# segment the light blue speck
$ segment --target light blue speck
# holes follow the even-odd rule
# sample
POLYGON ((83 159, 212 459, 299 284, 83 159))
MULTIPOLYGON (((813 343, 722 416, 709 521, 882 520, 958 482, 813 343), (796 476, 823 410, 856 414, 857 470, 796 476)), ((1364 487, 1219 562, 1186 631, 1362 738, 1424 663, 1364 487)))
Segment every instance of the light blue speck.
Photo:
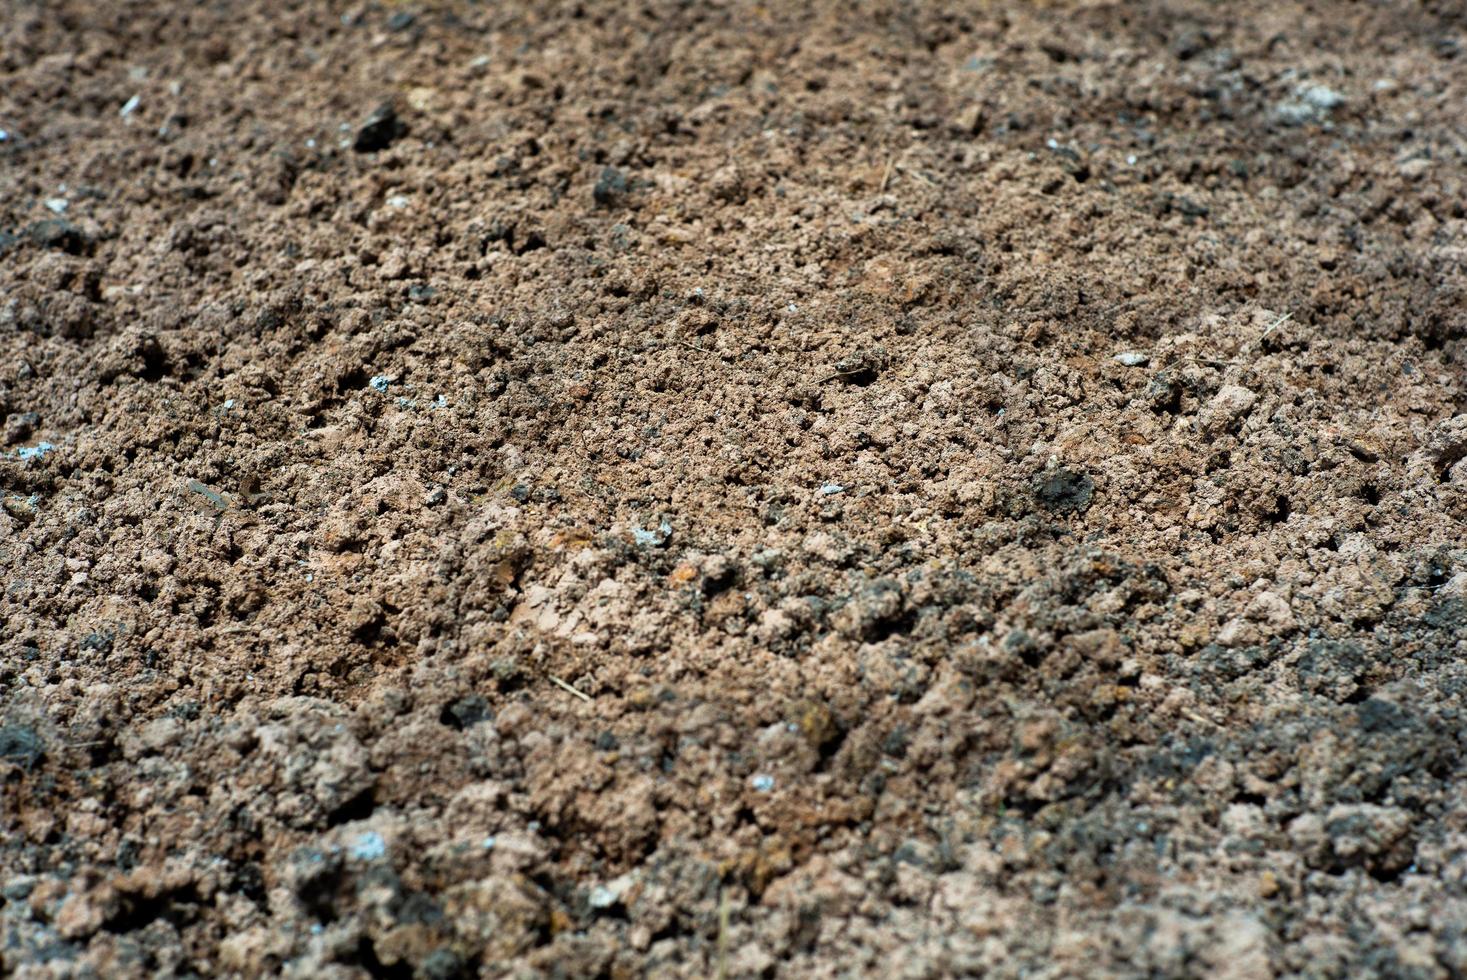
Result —
POLYGON ((497 845, 497 838, 492 835, 485 837, 482 843, 483 850, 491 850, 497 845))
POLYGON ((387 375, 376 375, 370 379, 369 384, 371 388, 380 393, 385 394, 392 380, 387 375))
POLYGON ((384 856, 386 848, 384 839, 380 834, 374 831, 368 831, 359 835, 351 850, 351 856, 359 860, 370 861, 377 860, 384 856))
POLYGON ((832 483, 825 483, 820 486, 819 491, 820 495, 828 496, 841 493, 846 489, 843 485, 832 483))
POLYGON ((42 459, 47 453, 56 449, 56 446, 48 442, 43 441, 34 447, 19 447, 16 451, 18 458, 24 461, 28 461, 34 459, 42 459))
POLYGON ((757 791, 763 793, 771 792, 775 786, 775 781, 774 777, 766 774, 757 774, 751 778, 751 786, 757 791))

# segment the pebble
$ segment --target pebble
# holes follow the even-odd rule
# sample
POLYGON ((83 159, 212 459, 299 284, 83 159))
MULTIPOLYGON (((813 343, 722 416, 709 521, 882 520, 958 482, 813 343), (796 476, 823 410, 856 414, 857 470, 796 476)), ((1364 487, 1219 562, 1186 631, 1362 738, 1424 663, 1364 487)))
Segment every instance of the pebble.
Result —
POLYGON ((602 206, 610 206, 616 204, 626 193, 628 189, 628 182, 626 177, 615 167, 608 166, 603 169, 593 190, 593 198, 596 204, 602 206))
POLYGON ((406 126, 400 121, 392 104, 385 102, 377 108, 357 130, 352 146, 355 151, 361 153, 373 153, 386 149, 397 139, 405 135, 407 131, 406 126))
POLYGON ((1314 84, 1304 86, 1297 90, 1295 98, 1279 102, 1274 109, 1274 115, 1280 122, 1290 126, 1300 126, 1324 121, 1331 113, 1346 101, 1342 94, 1324 85, 1314 84))
POLYGON ((821 485, 818 492, 822 495, 829 496, 841 493, 846 489, 843 485, 832 483, 826 483, 821 485))
POLYGON ((1136 351, 1127 351, 1114 355, 1113 359, 1123 365, 1129 367, 1135 367, 1144 366, 1149 363, 1149 356, 1144 353, 1136 351))
POLYGON ((132 114, 140 105, 140 96, 134 93, 124 104, 119 111, 119 116, 125 118, 132 114))
POLYGON ((371 378, 368 385, 374 390, 380 393, 385 394, 388 390, 391 380, 387 375, 376 375, 371 378))
POLYGON ((766 793, 771 792, 775 787, 775 781, 774 777, 766 774, 756 774, 751 779, 751 785, 757 792, 766 793))

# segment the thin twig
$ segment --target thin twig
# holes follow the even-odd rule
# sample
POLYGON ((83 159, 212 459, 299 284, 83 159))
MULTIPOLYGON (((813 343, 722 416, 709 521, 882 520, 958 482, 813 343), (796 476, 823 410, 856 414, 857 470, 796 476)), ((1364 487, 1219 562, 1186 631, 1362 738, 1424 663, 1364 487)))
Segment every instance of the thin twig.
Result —
POLYGON ((574 687, 562 679, 555 675, 549 673, 548 677, 550 681, 562 689, 589 704, 593 701, 592 697, 574 687))

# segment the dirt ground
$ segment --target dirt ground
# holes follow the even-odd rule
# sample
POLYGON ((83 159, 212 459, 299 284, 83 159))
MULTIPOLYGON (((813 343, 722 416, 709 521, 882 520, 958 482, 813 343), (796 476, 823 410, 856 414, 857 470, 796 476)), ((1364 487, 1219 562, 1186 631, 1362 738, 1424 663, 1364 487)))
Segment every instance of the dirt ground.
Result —
POLYGON ((1463 977, 1467 962, 1467 7, 1454 1, 645 3, 0 0, 0 972, 20 977, 1463 977))

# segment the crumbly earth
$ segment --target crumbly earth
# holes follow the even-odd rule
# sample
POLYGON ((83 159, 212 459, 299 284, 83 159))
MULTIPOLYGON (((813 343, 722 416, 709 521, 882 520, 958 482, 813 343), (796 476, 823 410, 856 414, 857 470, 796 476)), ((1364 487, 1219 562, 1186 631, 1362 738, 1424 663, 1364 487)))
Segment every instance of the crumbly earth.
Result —
POLYGON ((1467 971, 1467 22, 1458 0, 860 3, 604 3, 6 0, 0 8, 0 643, 0 972, 21 977, 938 977, 1458 977, 1467 971))

